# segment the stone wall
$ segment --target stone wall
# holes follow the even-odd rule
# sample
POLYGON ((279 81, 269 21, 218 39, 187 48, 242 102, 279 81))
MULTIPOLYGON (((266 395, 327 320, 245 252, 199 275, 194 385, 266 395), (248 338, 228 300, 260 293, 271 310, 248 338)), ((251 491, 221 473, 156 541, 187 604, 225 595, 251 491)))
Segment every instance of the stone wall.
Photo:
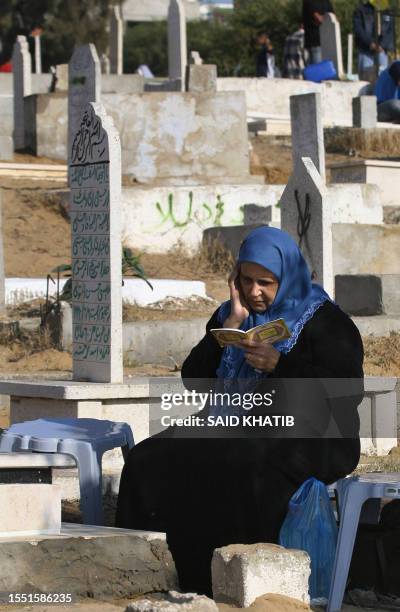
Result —
POLYGON ((333 240, 333 258, 334 274, 400 274, 400 225, 368 225, 346 224, 336 224, 332 226, 333 240))
POLYGON ((144 91, 145 81, 143 76, 136 74, 125 74, 121 75, 117 74, 102 74, 101 81, 101 89, 102 93, 119 93, 123 94, 128 93, 140 93, 144 91))
MULTIPOLYGON (((249 161, 245 96, 236 92, 225 92, 214 94, 174 93, 132 94, 105 94, 101 97, 107 113, 111 116, 121 137, 122 151, 122 172, 142 182, 171 179, 175 182, 188 180, 193 181, 195 177, 207 177, 207 181, 217 178, 224 182, 232 182, 249 177, 249 161)), ((66 93, 39 95, 37 101, 36 137, 38 155, 66 161, 67 105, 66 93)))
POLYGON ((166 252, 179 242, 188 252, 195 252, 201 244, 204 229, 220 225, 239 225, 243 223, 243 205, 251 203, 276 205, 279 199, 279 186, 241 184, 229 185, 222 183, 217 185, 206 185, 187 187, 155 187, 149 188, 137 186, 123 189, 122 193, 123 203, 123 242, 141 251, 154 252, 166 252))
POLYGON ((214 94, 197 94, 172 92, 135 95, 105 95, 101 97, 107 112, 112 116, 115 125, 121 137, 123 173, 131 175, 140 181, 149 182, 155 179, 161 180, 171 177, 175 179, 198 176, 228 178, 249 176, 249 162, 245 98, 244 94, 225 92, 214 94))
POLYGON ((366 82, 349 82, 329 81, 319 84, 308 81, 288 79, 241 78, 218 78, 218 91, 244 91, 246 95, 247 111, 249 115, 268 115, 273 117, 290 119, 290 96, 299 94, 320 92, 322 96, 323 121, 325 126, 352 126, 352 98, 360 95, 368 85, 366 82))

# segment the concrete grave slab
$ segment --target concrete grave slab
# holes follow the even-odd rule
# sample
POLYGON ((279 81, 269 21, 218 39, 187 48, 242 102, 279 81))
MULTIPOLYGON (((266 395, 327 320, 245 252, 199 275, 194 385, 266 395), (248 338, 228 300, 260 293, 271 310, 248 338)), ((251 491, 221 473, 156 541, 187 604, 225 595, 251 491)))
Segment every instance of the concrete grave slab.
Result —
POLYGON ((366 160, 351 161, 344 163, 335 163, 330 165, 331 175, 331 179, 333 183, 359 183, 374 184, 378 186, 381 196, 381 201, 383 206, 400 207, 400 199, 399 195, 400 189, 400 162, 388 160, 376 160, 368 159, 366 160))
POLYGON ((271 79, 236 77, 219 77, 217 83, 218 91, 245 91, 247 111, 250 116, 257 116, 261 118, 274 118, 276 122, 280 122, 281 127, 285 127, 286 131, 278 132, 284 134, 290 133, 290 126, 287 125, 290 120, 290 97, 295 95, 320 92, 322 100, 322 115, 324 128, 336 126, 352 127, 352 99, 357 96, 363 95, 369 83, 361 81, 351 82, 327 81, 320 84, 302 80, 290 79, 271 79))
POLYGON ((193 63, 186 66, 186 91, 194 93, 216 93, 217 89, 217 65, 211 65, 197 64, 193 63))
POLYGON ((63 524, 60 535, 54 536, 21 538, 8 538, 0 540, 0 564, 2 568, 0 579, 0 592, 21 592, 29 583, 29 592, 37 592, 70 593, 75 597, 107 598, 124 599, 155 591, 166 591, 178 588, 175 567, 165 541, 165 534, 159 533, 68 524, 63 524))
POLYGON ((0 523, 0 546, 3 538, 38 535, 59 534, 61 526, 61 491, 56 485, 48 484, 0 484, 0 506, 1 510, 0 523))

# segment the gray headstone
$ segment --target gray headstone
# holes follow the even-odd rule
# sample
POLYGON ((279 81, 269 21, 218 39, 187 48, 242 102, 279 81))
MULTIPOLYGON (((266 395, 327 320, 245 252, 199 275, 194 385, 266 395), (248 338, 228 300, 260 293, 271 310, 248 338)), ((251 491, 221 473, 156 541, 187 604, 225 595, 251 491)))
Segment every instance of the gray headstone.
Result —
POLYGON ((72 141, 70 156, 70 200, 72 239, 72 298, 73 320, 73 380, 87 380, 93 382, 121 383, 123 379, 122 346, 122 290, 121 253, 121 150, 119 136, 112 122, 100 104, 88 104, 72 141))
POLYGON ((353 127, 358 128, 369 129, 377 127, 377 100, 376 96, 360 96, 353 98, 352 102, 353 122, 353 127))
POLYGON ((13 48, 12 62, 13 66, 14 100, 14 149, 18 151, 25 148, 25 125, 24 102, 24 97, 28 96, 32 94, 32 76, 31 57, 29 51, 27 40, 25 36, 18 36, 13 48))
POLYGON ((335 300, 340 307, 348 314, 356 316, 372 316, 385 314, 385 315, 397 317, 400 313, 400 275, 377 275, 361 274, 359 275, 335 275, 335 300))
POLYGON ((325 180, 325 154, 322 116, 321 93, 311 93, 309 94, 303 94, 290 97, 291 126, 292 136, 292 155, 294 172, 296 172, 296 167, 299 166, 301 173, 303 166, 302 158, 307 157, 312 160, 323 180, 325 180))
POLYGON ((299 245, 311 271, 313 280, 323 286, 330 296, 333 296, 333 289, 332 220, 330 208, 327 204, 327 189, 325 183, 310 158, 303 158, 302 164, 297 166, 287 185, 280 201, 281 215, 281 228, 289 233, 299 245))
POLYGON ((344 73, 343 68, 343 61, 340 24, 335 14, 331 13, 326 13, 323 21, 320 27, 320 35, 322 54, 323 60, 331 60, 335 66, 339 79, 342 78, 344 73))
POLYGON ((80 127, 83 112, 89 102, 100 102, 101 86, 101 75, 100 64, 95 46, 92 44, 76 47, 69 63, 68 115, 68 152, 70 153, 72 149, 72 144, 80 127))
POLYGON ((3 234, 3 215, 2 196, 2 192, 0 189, 0 313, 5 313, 5 280, 4 257, 3 234))
POLYGON ((123 21, 120 6, 113 6, 111 11, 110 28, 109 49, 110 47, 110 72, 113 74, 123 74, 123 21))
POLYGON ((217 69, 216 65, 210 65, 188 64, 186 68, 186 90, 193 93, 217 93, 217 69))
POLYGON ((170 0, 168 12, 168 67, 169 79, 174 80, 180 80, 182 89, 184 85, 185 73, 187 61, 187 44, 186 21, 184 5, 182 0, 170 0))

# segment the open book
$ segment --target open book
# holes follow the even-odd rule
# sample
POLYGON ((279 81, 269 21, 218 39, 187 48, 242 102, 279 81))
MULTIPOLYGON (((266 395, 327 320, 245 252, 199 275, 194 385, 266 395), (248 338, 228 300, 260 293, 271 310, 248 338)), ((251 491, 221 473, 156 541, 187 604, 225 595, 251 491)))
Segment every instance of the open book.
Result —
POLYGON ((238 344, 237 343, 242 340, 257 340, 257 341, 273 343, 289 338, 291 335, 284 319, 278 319, 257 326, 249 330, 245 331, 239 329, 227 328, 212 329, 210 330, 218 342, 221 347, 238 344))

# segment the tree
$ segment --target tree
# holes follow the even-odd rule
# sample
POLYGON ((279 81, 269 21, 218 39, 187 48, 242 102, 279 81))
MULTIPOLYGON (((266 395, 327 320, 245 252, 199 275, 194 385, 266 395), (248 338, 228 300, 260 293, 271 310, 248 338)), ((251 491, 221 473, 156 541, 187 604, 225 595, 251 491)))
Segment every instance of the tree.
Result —
POLYGON ((34 28, 39 27, 43 28, 43 42, 42 46, 44 70, 48 70, 51 65, 68 62, 76 45, 92 42, 96 45, 97 50, 100 54, 106 50, 108 43, 107 31, 110 7, 115 4, 122 3, 122 0, 1 0, 0 13, 0 38, 3 48, 0 55, 0 63, 6 61, 11 57, 13 45, 17 35, 22 34, 28 36, 34 28))

